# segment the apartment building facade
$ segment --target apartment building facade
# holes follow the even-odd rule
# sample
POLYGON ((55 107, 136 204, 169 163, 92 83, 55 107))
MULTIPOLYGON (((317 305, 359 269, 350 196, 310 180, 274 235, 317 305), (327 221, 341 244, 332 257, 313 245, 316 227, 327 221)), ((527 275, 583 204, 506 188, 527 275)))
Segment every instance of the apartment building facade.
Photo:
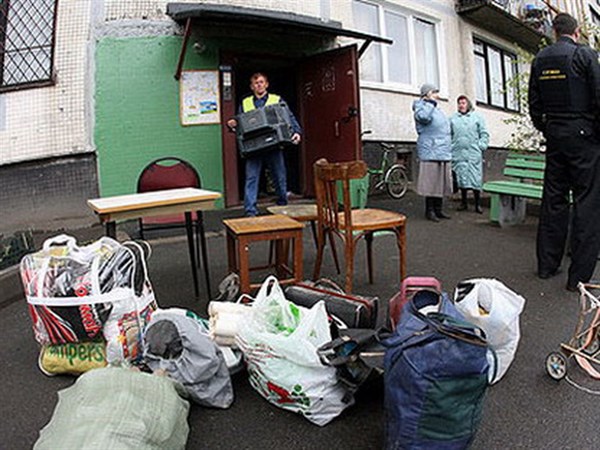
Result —
POLYGON ((598 2, 475 0, 237 0, 168 2, 164 0, 0 0, 0 176, 4 188, 0 196, 0 209, 12 212, 3 216, 1 229, 46 228, 90 219, 85 202, 86 198, 135 192, 138 175, 149 161, 169 155, 187 160, 201 172, 204 186, 225 193, 221 207, 238 206, 242 200, 243 162, 238 156, 234 137, 223 125, 236 112, 241 98, 249 92, 247 79, 255 70, 269 73, 272 91, 284 96, 302 123, 305 133, 303 145, 287 154, 291 191, 304 196, 312 195, 312 161, 322 156, 335 160, 376 157, 380 142, 389 142, 410 150, 416 139, 411 107, 423 82, 438 84, 444 112, 453 113, 457 95, 467 94, 485 117, 491 134, 490 162, 504 149, 515 128, 504 121, 521 110, 518 90, 509 80, 528 69, 518 63, 519 48, 534 53, 553 13, 561 9, 592 20, 600 13, 598 2), (203 95, 207 98, 206 116, 194 114, 195 102, 203 95))

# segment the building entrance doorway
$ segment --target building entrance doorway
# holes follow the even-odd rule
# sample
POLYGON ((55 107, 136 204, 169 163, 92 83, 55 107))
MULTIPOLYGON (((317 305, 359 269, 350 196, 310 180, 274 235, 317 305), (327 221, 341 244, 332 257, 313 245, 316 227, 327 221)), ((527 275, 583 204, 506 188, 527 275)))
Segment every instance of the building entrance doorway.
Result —
MULTIPOLYGON (((238 113, 242 99, 251 93, 248 82, 254 72, 265 72, 269 79, 269 91, 283 97, 298 120, 303 130, 302 142, 299 146, 286 150, 285 154, 288 177, 288 190, 293 198, 299 196, 310 197, 314 195, 312 165, 318 158, 325 157, 331 161, 347 161, 361 158, 360 135, 358 70, 356 46, 349 46, 304 58, 294 59, 278 56, 221 54, 221 68, 230 72, 231 82, 230 95, 222 99, 222 123, 238 113)), ((245 176, 243 159, 239 156, 234 133, 223 131, 223 159, 226 206, 235 206, 243 202, 245 176)), ((259 192, 259 201, 274 195, 264 175, 259 192)))

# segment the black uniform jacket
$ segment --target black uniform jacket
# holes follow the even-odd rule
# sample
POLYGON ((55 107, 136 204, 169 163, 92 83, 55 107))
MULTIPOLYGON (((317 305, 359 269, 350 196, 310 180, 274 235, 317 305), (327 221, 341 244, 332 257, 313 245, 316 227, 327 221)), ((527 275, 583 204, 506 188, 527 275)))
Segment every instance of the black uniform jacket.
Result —
POLYGON ((539 130, 543 132, 548 121, 553 119, 564 120, 583 118, 593 121, 597 120, 600 102, 600 68, 597 52, 586 45, 579 45, 569 37, 563 35, 556 43, 541 50, 535 58, 532 64, 529 85, 529 112, 534 125, 539 130))

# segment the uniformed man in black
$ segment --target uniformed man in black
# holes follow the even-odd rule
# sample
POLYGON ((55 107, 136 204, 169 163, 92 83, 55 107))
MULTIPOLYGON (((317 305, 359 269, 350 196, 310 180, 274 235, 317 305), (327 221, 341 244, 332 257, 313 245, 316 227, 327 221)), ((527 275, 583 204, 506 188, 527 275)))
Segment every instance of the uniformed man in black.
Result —
POLYGON ((600 85, 600 67, 597 53, 588 46, 578 44, 579 30, 577 21, 569 14, 558 14, 552 22, 557 42, 539 52, 532 63, 529 88, 529 109, 534 126, 543 133, 546 140, 546 164, 541 212, 537 238, 538 276, 544 280, 558 274, 568 234, 571 192, 573 208, 572 226, 570 238, 571 260, 566 289, 575 291, 579 282, 588 282, 593 274, 600 247, 600 141, 599 125, 600 85))

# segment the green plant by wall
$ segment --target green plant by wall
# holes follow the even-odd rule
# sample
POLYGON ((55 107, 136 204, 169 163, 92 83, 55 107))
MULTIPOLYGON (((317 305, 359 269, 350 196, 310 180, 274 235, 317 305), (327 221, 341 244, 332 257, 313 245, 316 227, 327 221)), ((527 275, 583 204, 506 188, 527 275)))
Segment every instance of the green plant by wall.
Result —
POLYGON ((533 151, 538 152, 544 150, 544 140, 543 136, 534 126, 529 115, 528 100, 528 89, 530 69, 534 56, 523 49, 519 47, 517 53, 517 62, 519 69, 517 76, 508 81, 508 88, 516 90, 520 107, 520 111, 513 114, 508 118, 503 122, 511 126, 513 130, 505 146, 513 151, 533 151))

